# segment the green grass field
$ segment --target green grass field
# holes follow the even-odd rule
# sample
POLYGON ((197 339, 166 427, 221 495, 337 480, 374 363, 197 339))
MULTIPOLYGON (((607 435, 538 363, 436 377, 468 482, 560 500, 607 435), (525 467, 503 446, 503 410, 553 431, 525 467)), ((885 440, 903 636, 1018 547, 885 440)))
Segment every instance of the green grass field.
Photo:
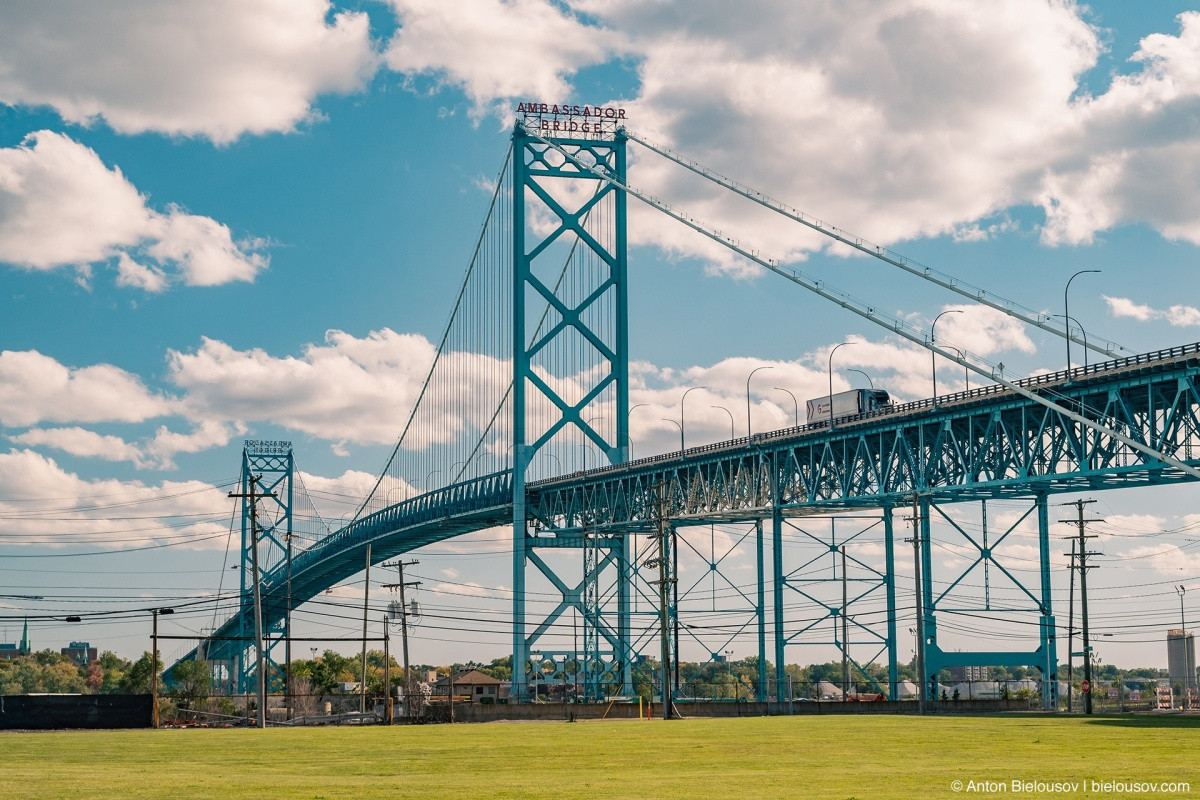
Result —
POLYGON ((523 800, 646 798, 855 798, 866 799, 963 797, 1200 797, 1200 768, 1196 758, 1200 718, 1133 716, 1092 718, 1035 716, 911 717, 857 715, 655 721, 534 722, 351 728, 189 730, 0 733, 0 791, 6 799, 183 798, 519 798, 523 800), (1191 791, 1090 791, 1090 781, 1187 782, 1191 791), (1083 792, 1013 791, 1011 781, 1086 782, 1083 792), (972 780, 1003 783, 1005 791, 971 791, 972 780))

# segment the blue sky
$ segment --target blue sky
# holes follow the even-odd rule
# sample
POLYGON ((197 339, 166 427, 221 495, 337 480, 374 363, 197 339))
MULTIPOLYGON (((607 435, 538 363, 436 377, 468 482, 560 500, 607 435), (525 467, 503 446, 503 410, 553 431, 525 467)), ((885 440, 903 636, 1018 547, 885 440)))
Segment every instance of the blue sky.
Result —
MULTIPOLYGON (((290 438, 308 482, 333 518, 347 511, 382 466, 461 279, 505 153, 515 103, 528 98, 621 104, 634 131, 829 222, 1030 307, 1060 313, 1064 282, 1079 269, 1102 269, 1073 283, 1070 310, 1088 330, 1139 352, 1200 340, 1200 295, 1193 287, 1200 232, 1200 14, 1189 4, 1007 0, 986 4, 892 0, 836 4, 754 0, 731 15, 725 2, 430 0, 176 3, 126 0, 107 4, 27 3, 0 10, 0 438, 0 587, 47 600, 1 599, 0 640, 16 641, 23 614, 146 607, 215 591, 224 572, 230 508, 225 485, 236 478, 243 438, 290 438)), ((742 409, 745 376, 756 364, 773 365, 772 382, 753 398, 755 426, 785 425, 793 409, 776 384, 805 397, 821 393, 829 347, 852 337, 862 341, 837 353, 842 367, 862 369, 903 400, 929 395, 928 357, 638 207, 631 216, 631 333, 638 380, 632 400, 657 408, 632 430, 638 455, 672 447, 679 394, 691 384, 709 386, 688 432, 715 441, 729 429, 722 405, 742 409)), ((1192 487, 1103 495, 1095 508, 1108 521, 1105 568, 1093 574, 1099 613, 1113 615, 1108 661, 1166 663, 1161 630, 1178 619, 1177 583, 1200 587, 1192 487)), ((960 299, 834 247, 722 194, 634 148, 631 182, 922 327, 960 299)), ((426 601, 458 617, 504 609, 509 574, 502 537, 487 535, 421 556, 426 601)), ((939 339, 1002 362, 1019 375, 1064 366, 1062 342, 970 307, 938 324, 939 339)), ((82 628, 31 622, 35 645, 58 647, 78 637, 131 656, 145 648, 145 621, 136 617, 82 628)), ((423 633, 421 661, 500 655, 508 647, 502 634, 473 645, 465 623, 423 633)), ((343 636, 355 628, 347 622, 312 621, 312 630, 343 636)), ((961 388, 961 371, 939 372, 939 389, 961 388)), ((184 633, 211 623, 187 614, 172 622, 184 633)), ((362 594, 361 579, 333 593, 351 603, 362 594)), ((1065 602, 1066 572, 1057 564, 1056 589, 1065 602)))

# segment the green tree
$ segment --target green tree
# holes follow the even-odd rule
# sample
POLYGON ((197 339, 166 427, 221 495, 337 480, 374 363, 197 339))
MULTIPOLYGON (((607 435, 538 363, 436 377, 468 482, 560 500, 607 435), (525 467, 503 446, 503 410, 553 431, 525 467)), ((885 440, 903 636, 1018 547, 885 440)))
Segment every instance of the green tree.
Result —
POLYGON ((201 701, 207 698, 211 692, 212 684, 211 671, 207 662, 200 660, 181 661, 172 669, 173 686, 170 695, 180 701, 180 705, 193 708, 201 701))
POLYGON ((44 667, 51 666, 60 662, 65 656, 51 649, 47 648, 33 653, 32 656, 38 665, 44 667))
POLYGON ((320 695, 331 694, 338 683, 336 674, 331 671, 328 664, 322 660, 315 660, 310 663, 307 675, 312 684, 313 690, 320 695))
POLYGON ((82 693, 86 691, 85 674, 72 660, 60 653, 46 650, 4 662, 0 672, 0 694, 26 694, 40 692, 65 693, 82 693))
POLYGON ((7 695, 19 695, 43 690, 40 685, 41 669, 32 656, 22 656, 11 660, 0 662, 0 694, 7 695))
POLYGON ((131 665, 129 661, 121 658, 111 651, 103 651, 96 662, 102 671, 102 681, 98 691, 105 694, 111 694, 121 692, 121 683, 131 665))
POLYGON ((335 684, 341 682, 350 682, 359 680, 361 674, 360 669, 360 660, 358 656, 352 657, 346 657, 332 650, 326 650, 320 659, 334 679, 335 684))
POLYGON ((70 658, 42 667, 40 679, 41 691, 53 693, 83 693, 86 688, 85 677, 80 669, 70 658))
POLYGON ((512 677, 512 656, 508 655, 500 658, 494 659, 489 665, 479 667, 478 670, 482 673, 502 681, 509 681, 512 677))
POLYGON ((120 681, 119 688, 121 693, 130 694, 150 694, 152 689, 152 680, 156 669, 160 671, 162 666, 160 659, 152 659, 150 652, 144 652, 142 656, 132 664, 120 681))

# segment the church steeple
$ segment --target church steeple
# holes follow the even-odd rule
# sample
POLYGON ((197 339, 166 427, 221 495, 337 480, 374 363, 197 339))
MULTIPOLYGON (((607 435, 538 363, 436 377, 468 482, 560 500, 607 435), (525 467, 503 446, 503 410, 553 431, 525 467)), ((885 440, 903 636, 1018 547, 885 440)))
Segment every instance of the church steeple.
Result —
POLYGON ((31 651, 31 645, 29 640, 28 623, 27 617, 24 622, 23 632, 19 650, 22 655, 28 655, 31 651))

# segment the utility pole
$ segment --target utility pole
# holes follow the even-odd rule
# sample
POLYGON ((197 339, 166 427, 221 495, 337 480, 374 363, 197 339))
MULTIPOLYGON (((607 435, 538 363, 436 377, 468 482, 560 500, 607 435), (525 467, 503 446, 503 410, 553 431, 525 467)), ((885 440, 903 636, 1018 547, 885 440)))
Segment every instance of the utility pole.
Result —
POLYGON ((1086 540, 1097 537, 1085 533, 1085 525, 1089 522, 1103 522, 1103 519, 1084 519, 1084 506, 1097 502, 1093 500, 1080 500, 1063 504, 1077 507, 1077 518, 1073 520, 1061 520, 1059 522, 1078 525, 1078 563, 1077 568, 1080 576, 1082 647, 1084 663, 1084 681, 1087 685, 1087 690, 1083 692, 1084 713, 1088 715, 1092 714, 1092 664, 1088 616, 1086 575, 1088 570, 1086 558, 1090 555, 1101 555, 1101 553, 1087 550, 1086 540))
POLYGON ((913 498, 913 513, 911 519, 913 526, 913 536, 911 540, 914 550, 915 603, 917 640, 916 659, 917 660, 919 713, 923 715, 927 712, 927 677, 925 673, 925 638, 921 560, 921 527, 922 517, 919 506, 919 495, 914 491, 913 498))
POLYGON ((647 562, 645 566, 659 568, 660 638, 662 712, 662 719, 667 720, 674 718, 670 626, 670 612, 671 584, 675 583, 671 570, 671 560, 668 551, 670 544, 669 538, 673 532, 669 530, 667 519, 663 484, 659 483, 656 488, 657 492, 657 531, 655 535, 658 545, 657 557, 647 562))
POLYGON ((290 721, 293 717, 292 676, 292 663, 291 640, 292 636, 291 621, 292 599, 292 562, 293 534, 290 528, 291 518, 289 514, 289 529, 285 534, 286 550, 286 593, 284 633, 285 637, 285 708, 286 718, 290 721))
POLYGON ((400 618, 401 622, 403 664, 404 672, 404 710, 405 718, 411 722, 411 695, 412 685, 410 674, 407 619, 409 613, 405 595, 405 590, 407 586, 418 587, 421 582, 404 582, 404 566, 414 566, 420 564, 416 559, 408 562, 400 561, 382 564, 386 567, 395 566, 398 571, 398 583, 384 585, 382 588, 399 590, 401 610, 400 618))
POLYGON ((671 593, 672 597, 671 612, 673 636, 672 640, 673 656, 673 680, 674 692, 672 696, 672 701, 675 693, 679 693, 680 687, 680 655, 679 650, 680 630, 678 586, 677 576, 679 571, 678 562, 678 556, 679 550, 677 529, 672 525, 670 529, 671 578, 671 593))
POLYGON ((249 477, 249 493, 229 493, 228 497, 249 499, 250 508, 250 522, 252 561, 257 685, 257 728, 266 729, 266 684, 261 591, 261 579, 259 566, 258 549, 257 499, 261 497, 275 497, 275 492, 257 493, 257 486, 262 475, 249 477))
POLYGON ((362 659, 361 670, 360 703, 360 714, 365 714, 366 708, 367 678, 367 649, 368 627, 371 550, 371 543, 368 542, 366 548, 366 561, 364 587, 363 625, 362 648, 361 655, 362 659))
POLYGON ((1189 693, 1192 683, 1196 680, 1193 666, 1189 657, 1184 599, 1186 588, 1182 585, 1177 585, 1177 592, 1180 596, 1181 614, 1180 642, 1183 649, 1184 673, 1183 695, 1181 704, 1181 708, 1185 709, 1189 708, 1189 693))
POLYGON ((160 727, 158 703, 158 620, 159 609, 152 609, 152 648, 151 655, 152 677, 152 726, 156 729, 160 727))
POLYGON ((174 608, 153 608, 152 613, 152 650, 151 654, 152 672, 152 724, 155 729, 160 728, 160 721, 158 703, 158 676, 159 672, 158 649, 158 617, 160 613, 167 614, 174 614, 174 608))
POLYGON ((390 642, 389 621, 388 617, 385 613, 382 619, 383 623, 384 655, 384 703, 385 723, 389 725, 393 724, 393 709, 390 685, 390 642))
POLYGON ((1070 568, 1069 610, 1068 633, 1068 680, 1067 711, 1072 713, 1073 679, 1073 660, 1074 656, 1073 645, 1075 632, 1074 627, 1074 604, 1075 582, 1076 550, 1076 541, 1071 539, 1070 568))
POLYGON ((845 545, 840 546, 842 577, 842 607, 841 612, 842 634, 842 666, 843 700, 847 700, 850 683, 850 671, 848 651, 848 589, 846 569, 846 560, 845 545))

